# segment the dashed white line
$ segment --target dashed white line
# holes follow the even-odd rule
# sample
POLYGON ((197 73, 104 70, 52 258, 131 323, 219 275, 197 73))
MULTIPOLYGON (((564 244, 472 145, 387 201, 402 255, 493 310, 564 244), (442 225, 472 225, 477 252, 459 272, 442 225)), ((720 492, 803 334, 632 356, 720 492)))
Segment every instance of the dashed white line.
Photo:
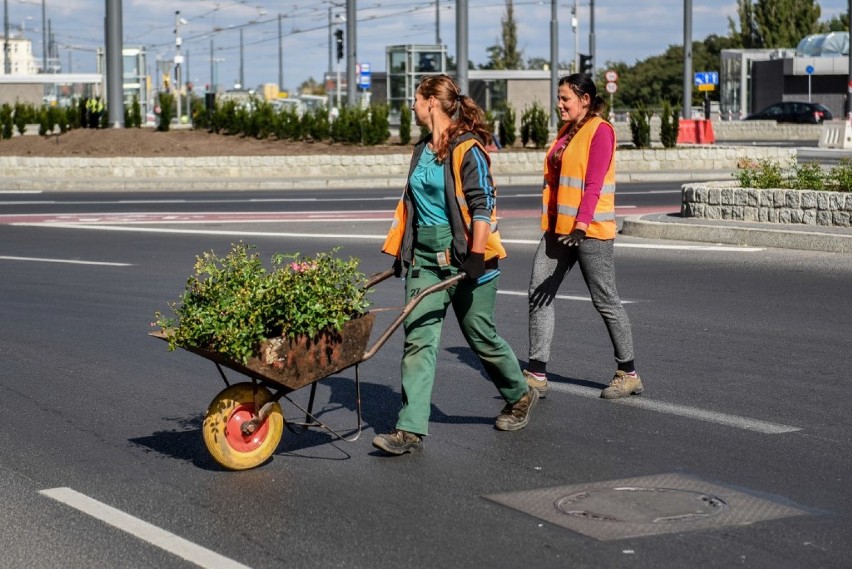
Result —
POLYGON ((249 569, 245 565, 200 546, 151 524, 67 487, 42 490, 39 493, 71 507, 190 562, 201 567, 213 569, 249 569))
MULTIPOLYGON (((641 397, 632 397, 610 401, 609 403, 636 407, 656 412, 674 415, 765 434, 781 434, 803 430, 799 427, 781 424, 686 406, 677 404, 658 401, 643 396, 641 397)), ((550 381, 549 386, 549 391, 556 391, 584 397, 596 399, 600 399, 600 389, 550 381)))
POLYGON ((86 261, 67 259, 35 258, 31 257, 0 256, 0 260, 20 261, 56 263, 108 266, 125 267, 134 265, 127 263, 104 262, 90 261, 86 261))

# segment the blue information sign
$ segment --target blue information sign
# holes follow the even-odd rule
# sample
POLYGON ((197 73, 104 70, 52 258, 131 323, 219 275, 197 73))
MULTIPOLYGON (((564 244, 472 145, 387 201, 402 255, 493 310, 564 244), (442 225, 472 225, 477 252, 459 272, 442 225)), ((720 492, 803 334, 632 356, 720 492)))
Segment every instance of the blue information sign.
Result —
POLYGON ((370 89, 371 85, 371 78, 370 63, 361 63, 359 73, 359 87, 363 89, 370 89))
POLYGON ((718 72, 714 71, 707 72, 694 72, 694 85, 718 85, 718 72))

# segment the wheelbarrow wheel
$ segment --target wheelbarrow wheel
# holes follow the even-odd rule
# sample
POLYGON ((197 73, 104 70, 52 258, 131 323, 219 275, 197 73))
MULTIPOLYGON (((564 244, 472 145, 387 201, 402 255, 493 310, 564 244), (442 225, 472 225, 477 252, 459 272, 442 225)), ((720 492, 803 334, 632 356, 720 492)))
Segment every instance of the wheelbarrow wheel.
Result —
POLYGON ((214 398, 209 406, 203 422, 203 437, 208 450, 217 463, 230 470, 244 470, 258 466, 268 459, 276 449, 281 439, 284 428, 284 418, 280 405, 276 402, 272 402, 272 408, 265 421, 256 426, 251 434, 244 432, 243 427, 245 423, 256 417, 262 406, 271 401, 273 397, 266 388, 246 382, 227 387, 214 398))

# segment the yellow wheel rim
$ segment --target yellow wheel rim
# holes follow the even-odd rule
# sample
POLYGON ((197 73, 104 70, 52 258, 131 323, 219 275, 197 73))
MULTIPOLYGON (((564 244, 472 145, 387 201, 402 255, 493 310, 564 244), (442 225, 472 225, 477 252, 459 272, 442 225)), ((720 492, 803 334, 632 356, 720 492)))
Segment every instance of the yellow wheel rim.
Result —
POLYGON ((266 388, 248 383, 240 383, 228 387, 219 393, 209 405, 203 424, 203 435, 206 446, 216 462, 231 470, 243 470, 255 467, 266 461, 276 449, 282 437, 284 425, 283 413, 279 404, 275 401, 267 418, 252 434, 244 435, 241 430, 242 423, 253 418, 263 405, 273 400, 272 396, 266 388))

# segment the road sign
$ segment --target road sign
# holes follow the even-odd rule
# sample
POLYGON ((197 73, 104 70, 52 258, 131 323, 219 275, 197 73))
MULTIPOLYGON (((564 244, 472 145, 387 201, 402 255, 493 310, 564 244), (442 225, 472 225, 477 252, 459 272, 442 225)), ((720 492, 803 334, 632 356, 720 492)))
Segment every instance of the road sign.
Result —
POLYGON ((715 85, 711 84, 699 84, 697 85, 698 91, 714 91, 715 89, 715 85))
POLYGON ((614 70, 607 70, 605 74, 605 78, 607 82, 616 82, 618 79, 618 73, 614 70))
POLYGON ((808 65, 805 70, 808 75, 812 75, 813 74, 815 70, 813 66, 812 65, 808 65))
POLYGON ((608 81, 605 88, 608 93, 613 94, 617 92, 618 86, 617 88, 617 83, 613 81, 608 81))
POLYGON ((359 67, 359 82, 358 87, 364 89, 370 89, 371 85, 371 72, 369 63, 361 63, 359 67))
POLYGON ((694 72, 694 84, 698 86, 703 85, 718 85, 718 72, 711 71, 709 72, 694 72))

